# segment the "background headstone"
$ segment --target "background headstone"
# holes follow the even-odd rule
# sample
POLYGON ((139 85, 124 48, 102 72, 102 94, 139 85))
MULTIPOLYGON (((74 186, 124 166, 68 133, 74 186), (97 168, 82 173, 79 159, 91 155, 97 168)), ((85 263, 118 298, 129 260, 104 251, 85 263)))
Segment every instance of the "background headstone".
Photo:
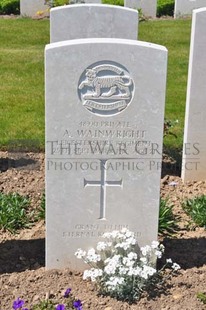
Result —
POLYGON ((124 6, 127 7, 138 10, 139 9, 141 9, 144 16, 149 17, 155 18, 156 17, 157 5, 157 0, 124 0, 124 6))
POLYGON ((206 180, 206 8, 193 11, 191 40, 188 79, 186 109, 185 124, 183 156, 182 173, 182 178, 184 181, 195 180, 206 180))
POLYGON ((206 7, 206 0, 175 0, 174 14, 174 18, 176 18, 186 16, 191 16, 194 9, 203 8, 201 7, 206 7))
POLYGON ((98 4, 79 4, 75 5, 71 5, 59 7, 51 9, 50 16, 50 43, 67 40, 86 38, 98 38, 100 37, 132 39, 137 40, 138 26, 138 12, 127 8, 123 8, 119 6, 104 5, 98 4))
POLYGON ((46 48, 46 189, 47 218, 46 223, 47 230, 46 237, 46 268, 69 268, 77 270, 84 269, 85 265, 75 258, 74 253, 78 248, 88 249, 95 246, 103 232, 122 229, 124 227, 134 231, 140 246, 148 244, 157 239, 160 189, 161 160, 163 132, 167 58, 167 51, 164 47, 134 40, 108 39, 86 39, 67 41, 50 44, 46 48))
POLYGON ((42 13, 39 15, 49 16, 49 6, 45 4, 45 0, 20 0, 20 12, 21 16, 26 17, 33 17, 38 16, 38 13, 42 13))

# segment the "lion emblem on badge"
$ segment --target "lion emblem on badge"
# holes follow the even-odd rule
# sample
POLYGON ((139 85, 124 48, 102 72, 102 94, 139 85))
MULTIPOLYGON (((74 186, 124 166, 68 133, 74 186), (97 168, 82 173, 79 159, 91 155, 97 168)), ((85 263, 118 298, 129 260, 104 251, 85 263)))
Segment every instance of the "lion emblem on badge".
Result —
POLYGON ((97 76, 97 72, 93 69, 87 69, 86 72, 86 80, 82 82, 79 86, 79 90, 86 86, 88 86, 93 87, 94 91, 92 95, 92 97, 110 97, 114 95, 115 94, 119 94, 119 97, 126 98, 130 96, 130 91, 129 87, 132 83, 132 81, 130 77, 126 76, 101 76, 97 76), (101 92, 102 89, 108 89, 108 91, 106 92, 101 92))
POLYGON ((134 87, 134 83, 128 72, 123 68, 119 65, 114 65, 110 63, 106 64, 95 65, 90 67, 85 70, 80 78, 78 88, 79 96, 82 102, 84 107, 91 112, 96 114, 103 115, 112 115, 120 112, 126 108, 131 101, 133 93, 134 87))

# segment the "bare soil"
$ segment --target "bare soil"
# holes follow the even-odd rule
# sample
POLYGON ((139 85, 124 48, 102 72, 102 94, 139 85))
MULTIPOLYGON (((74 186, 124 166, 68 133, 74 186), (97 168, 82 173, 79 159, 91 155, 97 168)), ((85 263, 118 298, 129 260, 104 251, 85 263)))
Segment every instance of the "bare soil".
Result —
MULTIPOLYGON (((206 230, 190 224, 191 220, 183 211, 181 204, 184 199, 194 197, 201 194, 206 194, 206 182, 190 182, 183 184, 177 171, 168 170, 163 168, 163 175, 161 183, 161 196, 168 199, 174 206, 173 210, 178 222, 178 230, 175 235, 160 237, 166 248, 166 257, 171 258, 181 266, 179 274, 168 279, 164 288, 158 292, 144 296, 138 303, 131 305, 106 297, 98 296, 93 284, 82 280, 82 275, 72 270, 45 270, 45 225, 43 221, 37 223, 29 229, 21 230, 16 236, 1 230, 0 243, 0 310, 11 310, 14 298, 21 297, 26 301, 26 306, 30 308, 41 299, 52 298, 58 302, 66 288, 71 287, 74 296, 82 300, 83 309, 112 310, 126 309, 137 310, 201 310, 206 309, 206 305, 197 299, 197 293, 201 292, 206 293, 206 230)), ((38 153, 33 154, 29 153, 22 159, 12 160, 7 152, 0 152, 0 191, 5 193, 16 192, 22 195, 27 195, 31 201, 31 209, 35 209, 40 205, 42 194, 44 190, 44 154, 38 153)))

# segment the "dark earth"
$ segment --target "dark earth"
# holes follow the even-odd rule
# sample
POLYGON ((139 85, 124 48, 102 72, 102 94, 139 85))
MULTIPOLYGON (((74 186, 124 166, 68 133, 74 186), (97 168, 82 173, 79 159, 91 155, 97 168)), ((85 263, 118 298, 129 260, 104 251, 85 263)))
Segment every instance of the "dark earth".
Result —
MULTIPOLYGON (((177 232, 170 236, 160 236, 159 240, 165 245, 165 258, 170 258, 182 267, 178 274, 167 279, 164 287, 157 292, 146 294, 140 301, 132 305, 107 297, 98 296, 97 292, 93 284, 82 280, 82 274, 71 270, 45 270, 45 225, 43 221, 35 223, 31 228, 22 230, 17 234, 13 235, 9 232, 1 231, 0 242, 0 310, 11 310, 13 300, 19 297, 25 300, 27 308, 31 309, 32 305, 43 299, 52 298, 58 303, 61 299, 63 292, 70 286, 74 296, 82 301, 84 310, 88 309, 111 310, 127 309, 136 310, 201 310, 206 309, 206 305, 197 298, 198 292, 206 293, 206 230, 195 226, 183 210, 181 204, 184 199, 194 197, 201 194, 206 194, 206 182, 187 182, 183 184, 179 176, 179 171, 175 169, 168 169, 168 165, 164 165, 161 183, 161 197, 167 198, 174 205, 173 212, 176 218, 178 227, 177 232)), ((31 202, 31 211, 37 209, 40 205, 45 186, 44 181, 44 153, 27 153, 23 159, 12 160, 11 156, 6 152, 0 152, 0 191, 5 193, 14 192, 28 196, 31 202)))

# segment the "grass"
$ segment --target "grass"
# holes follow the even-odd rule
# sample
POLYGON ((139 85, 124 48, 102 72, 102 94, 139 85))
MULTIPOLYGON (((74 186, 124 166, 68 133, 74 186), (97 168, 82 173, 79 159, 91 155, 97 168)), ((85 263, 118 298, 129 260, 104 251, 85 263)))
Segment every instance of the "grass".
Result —
MULTIPOLYGON (((44 47, 49 41, 49 20, 35 20, 23 18, 17 19, 0 19, 0 74, 1 78, 0 89, 0 149, 8 149, 9 141, 14 139, 35 140, 40 140, 40 149, 44 149, 44 47)), ((182 148, 185 104, 188 62, 189 52, 190 30, 191 20, 153 20, 139 23, 139 39, 145 41, 165 45, 169 50, 166 107, 166 118, 173 120, 179 119, 179 123, 175 126, 174 132, 178 137, 170 136, 165 139, 166 146, 177 148, 182 148)))
POLYGON ((165 143, 168 147, 177 148, 182 148, 185 110, 186 94, 187 79, 189 55, 191 20, 187 19, 188 20, 158 20, 141 23, 139 25, 139 40, 146 41, 166 46, 168 50, 168 68, 167 81, 166 104, 165 114, 167 119, 169 119, 173 121, 178 119, 178 123, 173 130, 173 131, 177 138, 170 136, 165 139, 165 143))
POLYGON ((49 22, 45 20, 17 19, 13 20, 7 19, 0 19, 0 74, 1 78, 0 91, 0 130, 1 134, 0 143, 0 147, 3 148, 8 145, 10 140, 19 139, 28 139, 40 140, 42 149, 44 148, 44 60, 44 45, 49 42, 49 22))
POLYGON ((188 215, 190 216, 193 221, 197 226, 204 227, 206 228, 206 195, 200 195, 202 196, 194 197, 196 198, 186 200, 183 204, 183 208, 188 215))

